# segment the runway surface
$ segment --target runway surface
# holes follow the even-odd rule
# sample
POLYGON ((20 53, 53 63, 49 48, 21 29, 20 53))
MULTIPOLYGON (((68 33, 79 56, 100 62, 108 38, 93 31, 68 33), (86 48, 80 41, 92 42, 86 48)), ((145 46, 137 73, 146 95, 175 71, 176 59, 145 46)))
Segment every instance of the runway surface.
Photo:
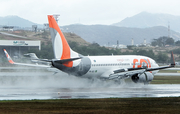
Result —
POLYGON ((22 69, 21 70, 8 72, 5 70, 1 70, 0 77, 0 100, 21 100, 44 99, 56 99, 79 98, 121 98, 144 97, 179 97, 180 95, 180 85, 178 84, 162 84, 158 85, 154 84, 149 84, 149 85, 129 83, 124 83, 121 85, 118 84, 113 81, 103 81, 98 79, 93 81, 88 79, 80 78, 72 76, 67 75, 63 73, 59 73, 55 75, 51 72, 35 70, 30 70, 23 69, 23 72, 21 71, 22 69))
POLYGON ((116 87, 104 88, 63 88, 57 87, 47 88, 34 88, 14 87, 1 87, 0 90, 0 100, 23 100, 42 99, 58 99, 77 98, 125 98, 144 97, 179 97, 180 95, 180 85, 170 85, 164 84, 166 85, 152 85, 137 87, 120 87, 114 88, 116 87))

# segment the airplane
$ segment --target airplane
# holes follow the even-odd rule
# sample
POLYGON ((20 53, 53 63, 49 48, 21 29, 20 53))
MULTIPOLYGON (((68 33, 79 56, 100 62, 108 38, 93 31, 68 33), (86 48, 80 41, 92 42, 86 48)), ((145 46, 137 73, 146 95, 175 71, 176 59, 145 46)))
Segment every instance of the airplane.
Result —
MULTIPOLYGON (((26 53, 28 54, 24 54, 24 56, 29 58, 31 61, 32 62, 36 64, 43 64, 48 65, 49 63, 41 60, 40 62, 39 59, 35 53, 26 53)), ((47 59, 42 59, 45 60, 49 60, 47 59)))
POLYGON ((91 56, 84 56, 72 50, 69 45, 57 23, 55 19, 52 15, 48 15, 48 19, 50 32, 53 46, 54 56, 55 58, 51 60, 41 59, 37 59, 40 61, 49 62, 52 64, 48 65, 39 65, 31 64, 17 63, 13 61, 5 49, 4 50, 6 56, 8 60, 11 64, 34 66, 50 68, 56 68, 70 75, 73 75, 78 77, 93 78, 101 78, 111 80, 120 80, 128 78, 131 78, 132 81, 136 83, 142 83, 147 84, 153 80, 154 76, 160 69, 164 69, 174 67, 175 63, 173 53, 172 51, 171 56, 171 64, 167 66, 161 66, 161 67, 151 58, 145 56, 135 55, 123 55, 91 56))

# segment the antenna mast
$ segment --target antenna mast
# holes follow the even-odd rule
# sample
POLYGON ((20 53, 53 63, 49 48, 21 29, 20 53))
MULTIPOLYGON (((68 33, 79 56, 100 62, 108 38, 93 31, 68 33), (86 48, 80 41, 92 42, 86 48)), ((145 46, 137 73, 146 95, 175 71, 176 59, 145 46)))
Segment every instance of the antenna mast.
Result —
POLYGON ((61 15, 57 14, 53 14, 54 17, 57 23, 58 23, 59 18, 57 18, 61 15))
POLYGON ((170 22, 168 22, 168 38, 170 38, 170 22))

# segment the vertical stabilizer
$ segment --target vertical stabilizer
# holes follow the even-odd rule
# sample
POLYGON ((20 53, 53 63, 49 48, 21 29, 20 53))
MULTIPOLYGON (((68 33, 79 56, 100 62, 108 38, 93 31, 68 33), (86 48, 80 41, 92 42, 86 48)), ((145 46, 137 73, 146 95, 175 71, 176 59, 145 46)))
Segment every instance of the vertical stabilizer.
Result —
MULTIPOLYGON (((71 49, 63 34, 60 29, 56 21, 53 16, 54 15, 48 15, 49 26, 52 40, 53 47, 54 53, 55 58, 58 59, 62 60, 64 59, 68 59, 72 58, 79 57, 78 53, 77 53, 72 50, 71 49)), ((65 66, 70 67, 74 66, 72 61, 68 62, 65 66)))

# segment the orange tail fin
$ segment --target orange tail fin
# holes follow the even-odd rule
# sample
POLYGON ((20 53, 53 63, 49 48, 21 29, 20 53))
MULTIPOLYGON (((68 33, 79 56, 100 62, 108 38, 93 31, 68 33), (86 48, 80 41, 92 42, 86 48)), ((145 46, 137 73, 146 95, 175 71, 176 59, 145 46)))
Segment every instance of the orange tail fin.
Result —
MULTIPOLYGON (((70 47, 68 43, 60 29, 56 21, 52 15, 48 15, 49 26, 52 40, 53 47, 54 53, 55 58, 58 59, 62 60, 65 59, 69 59, 79 57, 79 54, 78 53, 73 51, 70 47)), ((64 64, 64 65, 68 67, 72 67, 74 65, 73 62, 74 61, 71 61, 64 64)))

